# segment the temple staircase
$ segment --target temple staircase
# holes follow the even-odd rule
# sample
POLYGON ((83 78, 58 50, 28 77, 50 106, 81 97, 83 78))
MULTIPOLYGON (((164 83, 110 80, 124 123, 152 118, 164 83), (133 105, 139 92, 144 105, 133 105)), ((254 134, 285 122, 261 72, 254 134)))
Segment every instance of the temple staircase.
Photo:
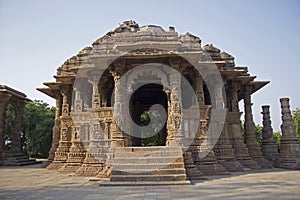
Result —
POLYGON ((100 185, 168 185, 191 184, 187 179, 183 156, 182 155, 182 149, 178 147, 160 146, 156 146, 154 147, 131 147, 115 148, 114 153, 114 157, 112 161, 112 173, 109 182, 103 183, 100 185))
POLYGON ((36 159, 30 159, 28 156, 21 152, 20 153, 6 152, 4 155, 3 165, 8 166, 21 166, 37 164, 43 163, 40 161, 36 161, 36 159))

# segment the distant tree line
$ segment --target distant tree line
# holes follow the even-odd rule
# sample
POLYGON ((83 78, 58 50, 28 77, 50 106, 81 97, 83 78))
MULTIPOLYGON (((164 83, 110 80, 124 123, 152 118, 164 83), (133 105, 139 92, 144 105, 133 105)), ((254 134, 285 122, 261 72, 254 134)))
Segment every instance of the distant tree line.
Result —
MULTIPOLYGON (((300 109, 298 108, 296 108, 296 109, 292 111, 292 115, 293 121, 295 125, 296 129, 296 135, 299 142, 300 144, 300 109)), ((256 125, 255 127, 256 137, 258 144, 261 144, 262 142, 262 126, 260 125, 256 125)), ((275 132, 274 131, 273 135, 276 141, 278 148, 279 150, 281 138, 281 132, 279 131, 275 132)), ((244 135, 244 120, 242 123, 242 127, 243 137, 244 135)))
MULTIPOLYGON (((50 149, 52 144, 52 128, 54 124, 55 111, 55 107, 51 107, 46 103, 42 101, 38 100, 31 101, 33 102, 28 102, 25 106, 23 112, 21 130, 20 134, 21 138, 21 144, 22 150, 26 153, 31 157, 38 158, 47 158, 50 149)), ((6 110, 6 115, 4 136, 5 142, 5 148, 9 149, 12 145, 11 137, 14 132, 15 112, 14 108, 10 103, 6 110)))

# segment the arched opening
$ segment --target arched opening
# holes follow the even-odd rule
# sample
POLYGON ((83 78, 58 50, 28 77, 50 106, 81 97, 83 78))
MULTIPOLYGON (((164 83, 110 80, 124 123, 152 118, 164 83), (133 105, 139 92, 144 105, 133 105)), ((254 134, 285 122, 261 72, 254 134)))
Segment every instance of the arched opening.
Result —
POLYGON ((143 129, 141 128, 133 129, 133 135, 137 137, 132 137, 132 146, 165 146, 166 144, 167 131, 166 124, 158 120, 160 113, 156 110, 149 110, 149 108, 155 104, 159 104, 163 106, 167 114, 167 109, 168 105, 167 100, 167 95, 163 90, 163 86, 159 84, 146 84, 135 91, 131 97, 130 102, 130 113, 131 117, 135 123, 139 126, 143 127, 144 126, 148 127, 143 129), (150 115, 153 121, 150 126, 146 126, 150 124, 150 115), (149 136, 155 131, 156 135, 149 136))

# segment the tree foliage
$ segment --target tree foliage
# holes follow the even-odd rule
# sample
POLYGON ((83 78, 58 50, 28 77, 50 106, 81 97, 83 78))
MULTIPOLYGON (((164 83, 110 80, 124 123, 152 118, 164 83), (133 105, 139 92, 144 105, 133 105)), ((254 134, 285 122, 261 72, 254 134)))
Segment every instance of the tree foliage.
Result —
POLYGON ((296 133, 299 143, 300 141, 300 109, 298 108, 297 108, 293 111, 292 112, 293 120, 296 127, 296 133))
POLYGON ((164 132, 161 128, 163 124, 162 123, 159 119, 160 114, 156 111, 144 111, 140 117, 142 127, 143 126, 147 126, 151 121, 151 119, 154 120, 151 126, 150 126, 145 130, 142 131, 141 140, 142 138, 142 144, 146 146, 153 146, 164 145, 165 137, 164 132), (152 136, 151 136, 153 133, 158 133, 152 136), (150 120, 150 116, 151 114, 151 118, 150 120))
POLYGON ((277 131, 279 132, 274 132, 273 134, 277 147, 279 151, 280 149, 281 136, 281 132, 277 131))
POLYGON ((15 117, 15 109, 13 105, 12 104, 8 104, 6 108, 5 117, 4 137, 5 144, 5 148, 8 149, 10 148, 12 144, 11 145, 12 134, 13 136, 15 129, 14 131, 15 117))
POLYGON ((28 154, 32 157, 40 158, 44 158, 48 157, 48 153, 52 143, 52 128, 54 123, 55 111, 55 107, 49 107, 49 105, 43 101, 35 100, 35 101, 27 103, 24 108, 22 124, 22 130, 25 135, 26 140, 25 141, 26 150, 28 154))

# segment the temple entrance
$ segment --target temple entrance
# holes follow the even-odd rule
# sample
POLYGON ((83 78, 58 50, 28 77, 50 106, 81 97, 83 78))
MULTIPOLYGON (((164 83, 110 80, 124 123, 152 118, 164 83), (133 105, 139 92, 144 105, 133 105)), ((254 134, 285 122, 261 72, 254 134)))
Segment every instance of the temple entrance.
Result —
POLYGON ((168 105, 167 102, 167 95, 163 90, 163 86, 158 84, 146 84, 135 91, 132 96, 130 100, 130 114, 133 120, 137 125, 141 127, 146 127, 144 128, 136 128, 132 129, 133 133, 136 137, 132 137, 132 146, 165 146, 166 144, 167 131, 166 124, 159 120, 160 113, 159 110, 149 110, 150 107, 156 104, 161 104, 165 109, 166 114, 168 105), (149 125, 151 121, 150 118, 154 121, 149 125), (157 133, 154 136, 153 133, 157 133))

